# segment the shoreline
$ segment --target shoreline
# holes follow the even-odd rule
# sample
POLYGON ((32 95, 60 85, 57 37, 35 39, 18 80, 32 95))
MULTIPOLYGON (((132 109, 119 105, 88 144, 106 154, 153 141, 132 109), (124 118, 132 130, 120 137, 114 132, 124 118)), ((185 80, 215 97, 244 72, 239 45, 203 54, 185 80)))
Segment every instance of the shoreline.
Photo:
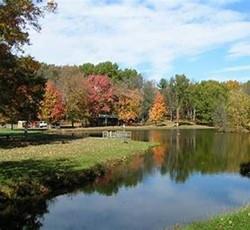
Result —
POLYGON ((25 198, 31 198, 37 196, 44 196, 45 198, 54 193, 61 190, 70 190, 88 183, 105 174, 107 169, 127 160, 134 155, 145 154, 151 148, 157 144, 147 142, 129 141, 129 145, 121 140, 107 140, 100 138, 82 138, 77 140, 73 140, 65 143, 54 143, 28 146, 24 147, 5 149, 0 149, 0 162, 1 166, 0 175, 0 206, 12 201, 25 198))
POLYGON ((238 230, 249 229, 250 225, 249 226, 250 220, 250 204, 241 207, 230 211, 218 214, 209 218, 210 219, 199 221, 195 221, 192 223, 182 226, 178 226, 173 229, 180 230, 209 230, 220 229, 227 230, 231 229, 238 230))
MULTIPOLYGON (((174 126, 161 126, 150 125, 146 126, 126 126, 125 129, 127 131, 146 130, 173 130, 192 129, 217 129, 216 127, 201 125, 182 125, 178 127, 174 126)), ((66 128, 54 129, 46 130, 50 133, 67 132, 74 132, 72 131, 78 132, 79 130, 79 132, 83 131, 84 132, 91 131, 95 131, 100 132, 110 130, 108 131, 124 130, 123 126, 106 126, 102 127, 96 127, 72 128, 66 128)))

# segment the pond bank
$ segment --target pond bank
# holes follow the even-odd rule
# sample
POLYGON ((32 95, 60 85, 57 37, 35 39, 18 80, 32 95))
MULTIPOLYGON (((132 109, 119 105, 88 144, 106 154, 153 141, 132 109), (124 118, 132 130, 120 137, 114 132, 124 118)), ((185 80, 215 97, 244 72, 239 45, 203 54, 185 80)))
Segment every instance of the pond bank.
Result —
MULTIPOLYGON (((184 227, 179 229, 186 230, 208 230, 221 229, 225 230, 229 229, 240 230, 245 230, 250 228, 250 207, 249 205, 233 212, 221 215, 219 215, 210 219, 210 220, 198 222, 193 223, 184 227)), ((175 228, 178 229, 180 228, 175 228)))
MULTIPOLYGON (((171 125, 173 126, 162 126, 150 125, 147 125, 143 126, 126 126, 125 129, 126 131, 145 130, 162 130, 181 129, 216 129, 215 127, 202 125, 182 125, 178 127, 171 125)), ((65 128, 58 129, 54 129, 47 131, 52 133, 56 133, 79 132, 100 132, 109 130, 110 131, 123 130, 123 126, 107 126, 103 127, 96 127, 76 128, 71 128, 63 129, 65 128)))
POLYGON ((150 148, 154 144, 145 142, 131 141, 125 143, 121 140, 112 140, 97 138, 87 138, 63 142, 37 145, 15 148, 0 148, 0 205, 9 202, 13 200, 22 199, 35 196, 48 196, 57 191, 65 189, 71 189, 85 184, 104 174, 107 167, 111 167, 116 164, 136 154, 142 154, 150 148))

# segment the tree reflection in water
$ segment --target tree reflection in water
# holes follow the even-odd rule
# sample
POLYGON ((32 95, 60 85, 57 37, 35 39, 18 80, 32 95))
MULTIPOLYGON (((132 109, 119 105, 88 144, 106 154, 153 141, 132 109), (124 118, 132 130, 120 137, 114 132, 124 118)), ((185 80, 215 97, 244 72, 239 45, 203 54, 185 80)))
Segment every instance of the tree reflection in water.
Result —
MULTIPOLYGON (((144 179, 155 172, 160 171, 162 175, 168 175, 176 183, 184 183, 193 174, 204 174, 233 173, 241 173, 241 175, 249 177, 250 159, 250 136, 246 134, 225 134, 217 133, 212 130, 172 130, 166 131, 153 130, 149 131, 138 131, 133 133, 133 138, 139 140, 147 140, 160 143, 160 145, 152 149, 144 155, 136 155, 128 161, 111 168, 107 169, 104 176, 96 179, 93 183, 87 185, 75 192, 83 192, 89 194, 95 192, 109 196, 116 194, 123 187, 134 187, 144 179)), ((39 199, 34 200, 28 200, 21 202, 14 203, 4 208, 0 209, 0 229, 38 229, 42 226, 39 220, 47 211, 47 206, 48 202, 53 202, 53 199, 46 201, 39 199)))
POLYGON ((249 177, 250 179, 250 162, 246 163, 242 163, 240 166, 240 173, 242 176, 249 177))
POLYGON ((30 199, 26 199, 21 201, 16 201, 4 207, 1 207, 0 212, 0 229, 2 230, 19 229, 30 229, 34 230, 39 229, 42 225, 40 221, 40 217, 41 217, 46 213, 48 212, 47 208, 47 204, 46 200, 38 198, 31 200, 30 199))

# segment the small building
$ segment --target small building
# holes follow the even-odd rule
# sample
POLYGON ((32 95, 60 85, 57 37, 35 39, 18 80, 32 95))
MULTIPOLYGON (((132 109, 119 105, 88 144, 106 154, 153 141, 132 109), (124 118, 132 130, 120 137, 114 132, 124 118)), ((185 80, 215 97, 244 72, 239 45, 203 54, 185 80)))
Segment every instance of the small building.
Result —
POLYGON ((17 128, 20 129, 24 128, 26 124, 26 121, 18 121, 17 128))
POLYGON ((97 125, 100 126, 114 126, 118 125, 119 122, 118 117, 114 116, 116 115, 101 114, 98 116, 97 125))

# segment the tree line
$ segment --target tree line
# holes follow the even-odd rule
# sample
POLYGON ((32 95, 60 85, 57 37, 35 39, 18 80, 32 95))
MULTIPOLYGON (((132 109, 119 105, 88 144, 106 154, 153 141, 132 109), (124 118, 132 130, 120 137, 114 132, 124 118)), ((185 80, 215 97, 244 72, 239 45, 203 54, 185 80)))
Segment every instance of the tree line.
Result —
POLYGON ((55 121, 65 118, 73 122, 85 119, 93 123, 102 114, 106 114, 116 116, 122 123, 153 123, 158 124, 166 120, 175 121, 177 126, 182 122, 190 122, 202 124, 218 126, 224 128, 249 128, 250 110, 250 81, 243 83, 236 81, 232 81, 220 82, 211 80, 198 82, 193 82, 184 75, 176 75, 168 79, 162 79, 158 82, 150 81, 143 79, 142 75, 133 69, 120 69, 116 63, 108 62, 104 62, 96 65, 89 64, 84 64, 80 66, 63 66, 59 67, 52 65, 43 64, 39 71, 47 78, 47 82, 45 96, 41 108, 41 117, 46 120, 55 121), (53 97, 58 99, 52 101, 53 97), (50 110, 50 114, 46 113, 50 110))
POLYGON ((68 119, 71 123, 85 121, 94 125, 100 115, 109 115, 117 118, 124 123, 151 123, 158 124, 165 120, 175 121, 177 126, 182 122, 189 122, 219 126, 223 128, 249 129, 250 111, 250 81, 243 83, 235 81, 220 82, 216 81, 209 81, 193 82, 184 75, 178 75, 155 82, 144 79, 142 75, 134 69, 121 69, 117 64, 108 61, 97 64, 86 63, 79 66, 59 66, 43 64, 28 56, 22 56, 22 46, 29 43, 29 30, 31 26, 36 30, 40 30, 38 19, 43 16, 44 12, 29 0, 4 0, 0 5, 0 110, 0 122, 14 123, 20 120, 32 121, 38 119, 42 119, 52 123, 68 119))

